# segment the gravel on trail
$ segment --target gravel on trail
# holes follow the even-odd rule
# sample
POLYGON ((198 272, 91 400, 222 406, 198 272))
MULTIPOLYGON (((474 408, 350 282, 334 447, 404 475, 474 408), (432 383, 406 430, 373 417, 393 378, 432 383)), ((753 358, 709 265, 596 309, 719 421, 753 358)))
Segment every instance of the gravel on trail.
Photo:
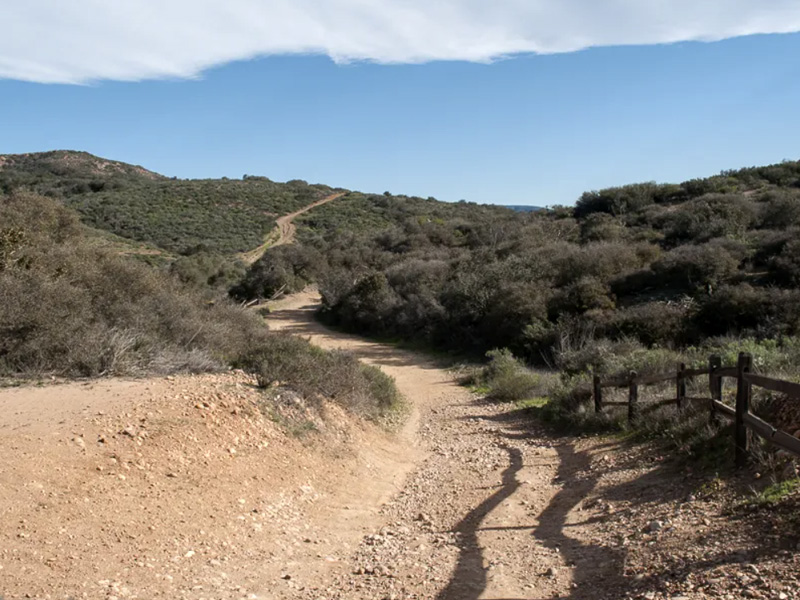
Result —
POLYGON ((424 356, 324 328, 312 318, 317 297, 310 291, 273 305, 269 326, 305 336, 324 348, 343 348, 392 375, 410 403, 410 416, 399 430, 389 433, 325 403, 320 411, 308 409, 287 390, 285 403, 263 410, 264 395, 244 373, 91 382, 0 390, 0 598, 204 599, 345 600, 433 599, 437 600, 608 599, 678 600, 760 598, 780 600, 798 599, 798 530, 780 525, 765 512, 739 510, 696 475, 649 448, 601 438, 558 437, 548 432, 525 411, 486 401, 456 385, 450 373, 424 356), (286 409, 314 424, 309 435, 292 434, 275 412, 286 409))

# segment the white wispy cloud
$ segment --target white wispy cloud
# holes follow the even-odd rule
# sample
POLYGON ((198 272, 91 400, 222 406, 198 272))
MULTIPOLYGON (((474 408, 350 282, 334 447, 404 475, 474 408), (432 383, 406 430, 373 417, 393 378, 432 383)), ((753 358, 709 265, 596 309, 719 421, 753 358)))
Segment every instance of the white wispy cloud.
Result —
POLYGON ((446 60, 486 61, 522 52, 547 53, 569 52, 592 46, 665 43, 690 40, 710 41, 757 33, 784 33, 800 31, 800 2, 795 0, 0 0, 0 78, 53 83, 83 83, 101 80, 136 80, 171 77, 190 78, 211 67, 233 61, 268 55, 310 53, 327 55, 339 62, 366 60, 390 64, 446 60))

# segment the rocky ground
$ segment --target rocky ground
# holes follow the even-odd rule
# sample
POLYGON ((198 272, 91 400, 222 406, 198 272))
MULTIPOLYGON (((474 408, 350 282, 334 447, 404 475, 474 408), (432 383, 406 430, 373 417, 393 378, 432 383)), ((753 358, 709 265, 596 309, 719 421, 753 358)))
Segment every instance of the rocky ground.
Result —
POLYGON ((265 407, 263 394, 241 373, 135 381, 112 381, 0 390, 0 597, 11 598, 370 599, 602 599, 800 598, 797 506, 756 510, 740 500, 747 476, 728 484, 696 475, 651 448, 630 446, 613 439, 555 437, 524 412, 484 401, 454 384, 448 372, 416 354, 326 330, 311 318, 314 296, 302 295, 280 305, 269 319, 272 327, 304 335, 324 347, 343 347, 392 374, 413 406, 406 426, 391 435, 327 405, 320 413, 308 410, 289 391, 265 407))

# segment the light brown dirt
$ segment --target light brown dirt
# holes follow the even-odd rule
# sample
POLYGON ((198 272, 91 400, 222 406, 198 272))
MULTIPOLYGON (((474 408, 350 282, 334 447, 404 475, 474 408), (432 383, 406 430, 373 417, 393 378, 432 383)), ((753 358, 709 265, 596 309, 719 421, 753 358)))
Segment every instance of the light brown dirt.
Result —
POLYGON ((399 432, 390 434, 343 414, 337 406, 325 406, 321 418, 308 413, 320 432, 301 438, 289 435, 269 417, 284 403, 301 412, 291 394, 264 407, 264 396, 243 373, 21 388, 0 391, 0 598, 24 598, 355 599, 513 600, 555 598, 578 600, 618 599, 797 598, 798 563, 792 535, 760 531, 764 521, 732 517, 729 507, 695 491, 700 480, 669 465, 660 454, 612 441, 552 437, 523 412, 483 401, 455 384, 446 370, 417 354, 329 330, 312 320, 317 298, 311 291, 274 304, 269 326, 305 336, 325 348, 343 348, 392 375, 411 405, 411 416, 399 432))
POLYGON ((293 222, 297 217, 317 207, 342 197, 347 192, 339 192, 330 195, 299 210, 277 218, 275 229, 268 234, 263 244, 253 249, 239 255, 239 257, 245 264, 250 265, 257 261, 264 253, 269 248, 293 243, 295 238, 296 231, 296 227, 293 222))

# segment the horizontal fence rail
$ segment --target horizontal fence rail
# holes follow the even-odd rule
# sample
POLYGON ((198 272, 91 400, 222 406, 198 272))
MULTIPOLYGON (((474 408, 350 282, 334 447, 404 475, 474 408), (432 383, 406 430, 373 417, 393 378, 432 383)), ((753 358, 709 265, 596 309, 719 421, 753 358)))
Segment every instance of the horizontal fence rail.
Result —
POLYGON ((711 422, 718 422, 720 416, 734 420, 734 446, 737 467, 745 464, 749 450, 748 429, 782 450, 800 457, 800 439, 780 430, 750 412, 753 386, 779 393, 795 398, 800 398, 800 384, 752 373, 752 355, 741 353, 736 367, 723 367, 719 355, 710 356, 708 367, 693 369, 688 369, 681 363, 674 373, 639 375, 635 371, 603 379, 594 374, 592 384, 592 395, 596 412, 602 412, 606 406, 624 406, 628 408, 628 419, 631 423, 643 414, 664 406, 675 404, 678 412, 682 412, 688 403, 705 402, 709 405, 711 422), (675 382, 675 396, 639 406, 639 386, 663 384, 669 382, 675 382), (693 397, 687 396, 686 385, 687 380, 701 376, 708 376, 709 396, 693 397), (732 407, 724 403, 722 397, 722 380, 726 377, 735 379, 737 383, 736 406, 732 407), (628 401, 604 401, 603 389, 628 388, 628 401))

